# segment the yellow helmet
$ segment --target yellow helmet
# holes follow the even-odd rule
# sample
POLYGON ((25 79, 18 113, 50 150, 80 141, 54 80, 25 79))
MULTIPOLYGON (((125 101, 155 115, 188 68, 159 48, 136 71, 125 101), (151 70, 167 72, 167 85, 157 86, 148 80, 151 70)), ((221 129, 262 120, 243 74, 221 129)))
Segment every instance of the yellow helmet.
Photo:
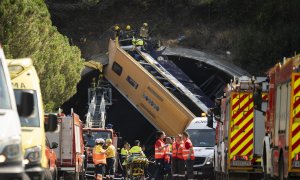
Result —
POLYGON ((148 26, 148 23, 143 23, 143 26, 146 27, 148 26))
POLYGON ((128 31, 131 30, 131 26, 129 25, 127 25, 125 29, 128 31))
POLYGON ((117 24, 114 28, 115 30, 119 30, 120 28, 117 24))
POLYGON ((106 143, 112 143, 112 139, 106 139, 106 143))

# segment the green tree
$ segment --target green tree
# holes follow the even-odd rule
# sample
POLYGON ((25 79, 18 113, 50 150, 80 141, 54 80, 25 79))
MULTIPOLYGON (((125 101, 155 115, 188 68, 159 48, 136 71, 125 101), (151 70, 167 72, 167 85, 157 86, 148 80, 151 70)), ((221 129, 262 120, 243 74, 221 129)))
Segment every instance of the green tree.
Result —
POLYGON ((76 92, 76 85, 80 78, 80 73, 83 66, 83 61, 81 58, 80 50, 74 46, 70 46, 67 38, 60 34, 52 24, 48 10, 44 0, 0 0, 0 41, 8 58, 14 58, 31 57, 37 70, 39 76, 45 108, 46 111, 51 111, 62 104, 66 100, 76 92))

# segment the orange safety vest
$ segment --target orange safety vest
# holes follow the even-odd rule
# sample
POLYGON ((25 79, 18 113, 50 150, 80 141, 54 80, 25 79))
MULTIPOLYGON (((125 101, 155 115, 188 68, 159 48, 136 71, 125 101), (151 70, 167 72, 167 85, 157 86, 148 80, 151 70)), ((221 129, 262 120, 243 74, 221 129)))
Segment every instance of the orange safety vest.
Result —
POLYGON ((183 157, 183 153, 184 145, 183 143, 180 143, 177 149, 176 144, 178 143, 174 142, 172 148, 172 158, 184 159, 183 157))
POLYGON ((93 156, 93 161, 95 165, 100 164, 106 164, 106 156, 105 151, 101 146, 97 145, 93 148, 92 158, 93 156))
POLYGON ((164 147, 165 144, 162 140, 158 139, 155 144, 155 159, 163 159, 165 155, 165 148, 164 148, 160 150, 159 149, 159 148, 164 147), (160 142, 161 146, 158 146, 157 144, 158 140, 160 142))
POLYGON ((165 162, 170 163, 171 156, 170 152, 171 153, 172 146, 171 148, 172 145, 171 144, 165 147, 165 158, 164 156, 165 162))
POLYGON ((190 158, 191 160, 195 160, 194 151, 192 143, 190 139, 188 139, 184 142, 184 146, 183 153, 184 160, 187 160, 189 155, 190 154, 190 158), (186 149, 185 147, 185 143, 187 142, 192 146, 189 148, 193 148, 192 149, 191 155, 190 153, 190 149, 186 149))

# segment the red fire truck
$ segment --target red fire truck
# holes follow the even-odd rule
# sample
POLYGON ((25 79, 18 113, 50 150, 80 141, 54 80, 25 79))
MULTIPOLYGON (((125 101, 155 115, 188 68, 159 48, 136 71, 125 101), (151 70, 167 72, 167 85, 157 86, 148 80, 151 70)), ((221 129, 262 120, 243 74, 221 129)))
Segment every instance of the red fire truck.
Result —
POLYGON ((214 160, 214 167, 217 177, 221 177, 224 179, 229 179, 233 178, 240 179, 259 179, 262 173, 261 163, 262 149, 262 143, 264 136, 264 114, 261 106, 266 105, 266 103, 263 103, 258 107, 255 101, 259 98, 262 103, 264 96, 262 93, 266 88, 265 81, 266 78, 261 77, 255 79, 244 76, 238 78, 236 77, 234 81, 227 86, 225 94, 220 100, 220 104, 219 111, 214 112, 215 117, 218 121, 216 129, 216 140, 214 160))
POLYGON ((85 179, 84 157, 85 159, 84 153, 83 130, 83 126, 81 121, 78 115, 72 112, 71 115, 67 116, 60 114, 58 117, 58 129, 56 132, 47 134, 50 143, 56 142, 59 146, 55 150, 57 157, 57 164, 58 174, 65 179, 78 179, 80 178, 85 179))
POLYGON ((293 177, 300 177, 300 73, 299 69, 300 61, 300 55, 284 60, 283 63, 279 63, 269 70, 268 74, 269 78, 269 98, 266 116, 265 127, 265 135, 263 145, 263 155, 262 164, 264 171, 265 178, 274 177, 279 177, 279 179, 283 179, 293 177))

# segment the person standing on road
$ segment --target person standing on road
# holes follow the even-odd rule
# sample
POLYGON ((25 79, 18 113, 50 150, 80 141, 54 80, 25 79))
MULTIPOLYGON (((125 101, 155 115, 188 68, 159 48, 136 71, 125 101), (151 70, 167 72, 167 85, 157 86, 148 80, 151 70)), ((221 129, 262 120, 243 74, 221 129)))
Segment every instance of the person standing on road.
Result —
POLYGON ((185 178, 185 162, 183 156, 184 143, 183 142, 182 135, 180 134, 178 134, 175 139, 175 142, 173 143, 172 150, 172 174, 173 180, 184 180, 185 178))
POLYGON ((120 156, 122 168, 122 174, 125 179, 126 174, 126 170, 125 163, 126 163, 125 161, 127 158, 129 154, 130 146, 128 142, 125 142, 123 148, 121 150, 120 155, 122 156, 120 156))
POLYGON ((112 143, 112 139, 106 139, 107 148, 106 150, 106 154, 107 168, 106 173, 107 171, 107 179, 114 179, 115 167, 115 163, 116 149, 113 145, 112 143))
POLYGON ((195 158, 194 153, 193 145, 190 139, 189 138, 189 134, 187 132, 183 132, 183 138, 184 144, 183 155, 186 165, 187 175, 187 179, 192 179, 194 178, 193 171, 193 166, 195 158))
POLYGON ((155 143, 155 156, 156 168, 155 173, 154 175, 155 179, 163 179, 164 173, 164 166, 165 150, 167 145, 164 143, 165 133, 162 131, 158 131, 156 135, 156 139, 157 139, 155 143))
POLYGON ((98 180, 102 180, 104 172, 104 167, 106 164, 106 158, 105 149, 104 151, 103 146, 105 143, 104 139, 100 138, 99 138, 95 140, 95 145, 92 152, 93 162, 95 166, 95 179, 98 180))
POLYGON ((165 147, 165 151, 164 164, 164 168, 167 176, 166 178, 167 180, 172 179, 171 169, 171 165, 172 149, 172 142, 173 144, 171 137, 167 137, 165 141, 166 145, 169 145, 165 147))

